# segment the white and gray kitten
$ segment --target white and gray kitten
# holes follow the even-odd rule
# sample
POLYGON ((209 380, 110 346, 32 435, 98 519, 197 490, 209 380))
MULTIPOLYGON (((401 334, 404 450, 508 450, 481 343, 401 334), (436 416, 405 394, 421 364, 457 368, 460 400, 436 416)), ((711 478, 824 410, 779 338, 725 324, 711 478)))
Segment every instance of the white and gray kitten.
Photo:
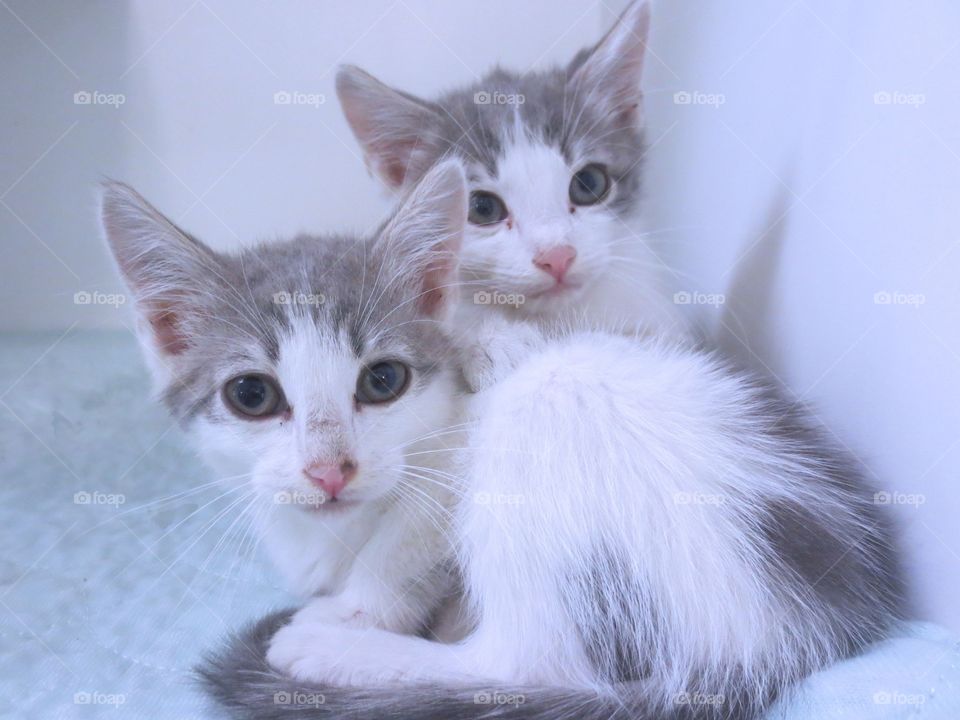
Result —
POLYGON ((660 335, 683 335, 686 327, 664 288, 664 264, 656 255, 651 233, 643 233, 642 183, 646 146, 641 84, 650 14, 644 4, 634 4, 594 48, 581 52, 566 66, 522 74, 498 68, 471 84, 427 101, 389 87, 356 66, 343 66, 336 79, 337 91, 345 115, 364 152, 368 166, 390 189, 408 189, 442 158, 453 154, 465 164, 471 197, 461 261, 464 290, 460 325, 467 331, 474 320, 498 309, 509 316, 582 323, 586 326, 634 330, 660 335))
POLYGON ((638 203, 642 136, 637 85, 648 18, 645 4, 633 5, 598 46, 565 68, 524 77, 498 71, 479 83, 431 104, 391 90, 357 70, 346 70, 339 80, 340 99, 374 169, 392 186, 405 187, 451 152, 466 161, 473 197, 461 261, 469 287, 461 319, 496 306, 471 304, 473 292, 484 289, 528 295, 531 301, 505 313, 538 320, 583 320, 596 327, 634 326, 648 338, 577 328, 546 337, 530 325, 484 327, 481 345, 489 367, 467 373, 476 385, 465 463, 467 495, 455 508, 460 567, 476 625, 463 641, 447 645, 393 633, 270 617, 202 668, 210 692, 237 718, 326 717, 752 720, 802 677, 883 637, 901 614, 902 587, 890 530, 859 470, 810 423, 802 408, 708 354, 677 343, 671 305, 645 276, 619 277, 616 247, 631 235, 616 236, 638 203), (523 106, 475 105, 472 94, 483 91, 525 95, 523 106), (288 698, 324 698, 322 704, 277 707, 277 692, 288 698), (563 271, 550 264, 566 252, 563 271))
POLYGON ((446 644, 374 628, 360 630, 286 614, 268 617, 200 668, 208 689, 233 718, 374 718, 564 720, 755 720, 806 676, 885 637, 903 614, 903 587, 891 529, 858 467, 812 425, 803 408, 712 356, 670 341, 582 329, 545 337, 529 324, 503 325, 485 348, 493 363, 470 402, 471 426, 463 462, 465 496, 456 504, 453 528, 473 627, 461 641, 446 644))
POLYGON ((455 368, 449 335, 451 280, 467 207, 462 169, 454 162, 434 167, 390 219, 372 237, 300 237, 285 243, 259 245, 234 254, 218 254, 174 225, 128 186, 111 182, 103 188, 102 214, 107 240, 137 306, 140 339, 164 401, 210 464, 225 477, 242 478, 264 509, 256 514, 270 557, 294 590, 315 597, 300 613, 314 620, 413 632, 422 628, 450 588, 446 523, 455 490, 445 469, 452 454, 444 449, 461 444, 455 429, 462 380, 455 368))

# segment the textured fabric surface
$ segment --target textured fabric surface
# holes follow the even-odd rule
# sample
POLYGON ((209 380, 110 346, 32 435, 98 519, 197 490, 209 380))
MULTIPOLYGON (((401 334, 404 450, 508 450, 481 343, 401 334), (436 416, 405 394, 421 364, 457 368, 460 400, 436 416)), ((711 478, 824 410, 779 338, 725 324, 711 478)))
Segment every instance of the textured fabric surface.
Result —
MULTIPOLYGON (((203 652, 220 643, 226 631, 293 602, 256 549, 242 495, 210 483, 214 478, 189 451, 183 434, 150 397, 148 380, 133 339, 126 334, 70 332, 66 335, 0 335, 0 643, 0 718, 195 718, 209 715, 209 706, 194 686, 190 671, 203 652)), ((779 720, 921 718, 951 720, 960 719, 960 642, 944 630, 917 622, 861 658, 844 662, 808 680, 797 697, 770 713, 779 720)))

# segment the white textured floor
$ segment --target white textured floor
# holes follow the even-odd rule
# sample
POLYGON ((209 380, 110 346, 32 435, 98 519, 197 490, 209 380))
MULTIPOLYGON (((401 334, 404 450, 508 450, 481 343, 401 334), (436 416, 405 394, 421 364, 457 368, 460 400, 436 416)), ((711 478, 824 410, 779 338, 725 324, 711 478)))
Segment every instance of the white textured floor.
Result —
POLYGON ((214 646, 227 629, 291 602, 270 570, 254 552, 238 507, 212 522, 233 498, 214 486, 165 503, 156 500, 189 491, 214 478, 187 449, 184 436, 149 395, 148 379, 130 335, 73 332, 54 345, 58 336, 0 336, 0 531, 0 717, 31 718, 141 717, 158 719, 203 717, 203 699, 192 685, 190 670, 204 650, 214 646))
MULTIPOLYGON (((126 334, 72 332, 65 335, 0 335, 0 718, 45 719, 97 717, 159 720, 205 718, 210 708, 193 684, 190 671, 205 650, 217 646, 226 631, 294 601, 277 586, 273 571, 258 557, 239 511, 221 489, 200 487, 214 478, 186 448, 185 438, 148 394, 149 383, 133 339, 126 334)), ((807 680, 799 698, 774 710, 769 720, 898 720, 923 716, 924 720, 956 720, 960 715, 960 641, 937 626, 917 623, 861 658, 842 663, 807 680)))

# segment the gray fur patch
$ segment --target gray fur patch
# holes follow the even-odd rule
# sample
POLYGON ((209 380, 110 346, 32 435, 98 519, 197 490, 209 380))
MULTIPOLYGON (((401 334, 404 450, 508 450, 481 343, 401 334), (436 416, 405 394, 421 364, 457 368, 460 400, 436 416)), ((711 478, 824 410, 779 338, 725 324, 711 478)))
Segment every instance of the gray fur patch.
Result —
POLYGON ((272 614, 231 637, 222 649, 209 655, 195 671, 200 684, 216 704, 219 716, 236 720, 287 720, 291 718, 341 720, 692 720, 744 720, 754 716, 752 710, 732 703, 723 708, 708 708, 705 714, 689 705, 679 704, 666 713, 649 705, 641 683, 621 684, 611 695, 601 696, 588 692, 542 687, 496 687, 478 684, 474 686, 402 685, 367 688, 343 688, 297 682, 273 670, 264 660, 270 639, 289 620, 293 610, 272 614), (483 697, 494 693, 523 698, 519 703, 483 703, 483 697), (285 702, 302 697, 303 703, 285 702))
POLYGON ((357 357, 373 343, 399 345, 409 350, 418 384, 426 381, 453 356, 453 349, 445 333, 434 323, 423 320, 405 285, 393 281, 389 262, 371 252, 372 240, 340 236, 317 237, 304 235, 287 242, 260 245, 246 249, 237 256, 218 256, 219 270, 204 280, 206 292, 194 295, 189 345, 176 362, 180 372, 162 395, 171 412, 184 423, 209 409, 222 384, 220 369, 226 366, 255 366, 260 356, 276 362, 281 338, 289 327, 291 314, 310 318, 322 333, 335 337, 345 328, 357 357))

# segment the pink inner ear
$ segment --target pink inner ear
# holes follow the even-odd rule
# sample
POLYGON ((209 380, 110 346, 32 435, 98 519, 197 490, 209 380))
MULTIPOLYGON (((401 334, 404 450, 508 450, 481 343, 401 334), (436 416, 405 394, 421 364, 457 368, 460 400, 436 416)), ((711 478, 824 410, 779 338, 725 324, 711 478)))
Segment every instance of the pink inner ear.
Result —
POLYGON ((188 345, 185 338, 180 331, 179 325, 175 313, 168 308, 156 308, 149 313, 149 321, 155 336, 157 344, 161 352, 170 355, 178 355, 185 351, 188 345))
POLYGON ((402 141, 396 140, 388 143, 381 143, 373 150, 378 157, 376 161, 379 165, 381 173, 389 184, 395 188, 401 187, 407 177, 413 153, 417 145, 417 141, 402 141))
POLYGON ((449 286, 452 267, 448 258, 442 257, 430 264, 424 274, 422 292, 418 303, 421 310, 426 315, 434 317, 441 313, 445 303, 446 293, 454 289, 449 286))

